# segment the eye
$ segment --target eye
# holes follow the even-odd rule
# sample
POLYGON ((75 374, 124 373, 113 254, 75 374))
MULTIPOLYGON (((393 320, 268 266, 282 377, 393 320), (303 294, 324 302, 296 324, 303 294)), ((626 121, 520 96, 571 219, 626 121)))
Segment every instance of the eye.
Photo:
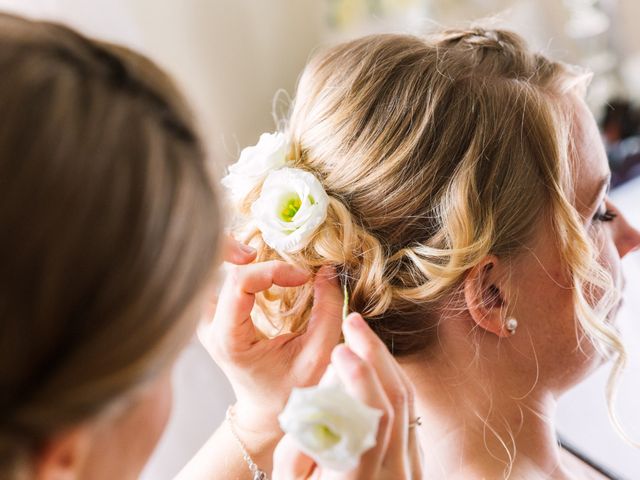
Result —
POLYGON ((614 220, 618 215, 611 209, 607 209, 604 202, 595 214, 593 218, 593 222, 610 222, 614 220))

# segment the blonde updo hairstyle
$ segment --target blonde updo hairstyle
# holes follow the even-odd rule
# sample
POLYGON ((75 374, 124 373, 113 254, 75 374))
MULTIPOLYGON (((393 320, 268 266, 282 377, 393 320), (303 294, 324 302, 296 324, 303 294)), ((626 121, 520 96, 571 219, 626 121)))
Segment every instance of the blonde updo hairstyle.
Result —
MULTIPOLYGON (((567 96, 583 95, 590 76, 585 72, 529 51, 521 37, 511 31, 474 28, 439 32, 427 38, 392 34, 368 36, 329 48, 312 59, 301 76, 286 132, 291 141, 295 166, 315 173, 330 196, 329 217, 305 249, 285 259, 314 272, 324 264, 335 265, 350 294, 350 310, 360 312, 395 355, 402 356, 424 350, 435 340, 440 308, 459 288, 467 272, 490 253, 508 262, 524 250, 545 215, 550 218, 567 271, 572 279, 577 316, 585 332, 604 350, 618 351, 618 368, 624 360, 624 350, 614 330, 601 321, 617 297, 609 274, 596 262, 595 249, 573 204, 574 188, 570 158, 572 118, 567 96)), ((311 285, 297 289, 273 290, 261 300, 270 321, 294 331, 304 327, 312 302, 311 285)), ((281 257, 264 243, 258 231, 252 229, 246 236, 258 248, 260 261, 281 257)), ((257 197, 256 190, 244 200, 244 212, 257 197)))

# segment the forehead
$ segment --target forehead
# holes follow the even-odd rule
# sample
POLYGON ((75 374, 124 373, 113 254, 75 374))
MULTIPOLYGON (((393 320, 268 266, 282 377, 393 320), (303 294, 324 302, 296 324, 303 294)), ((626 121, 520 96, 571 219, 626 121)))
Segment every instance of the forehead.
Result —
POLYGON ((572 96, 570 103, 573 110, 573 119, 571 131, 571 146, 570 157, 575 178, 575 205, 579 212, 585 214, 593 208, 602 189, 603 183, 610 175, 610 171, 605 150, 595 119, 582 98, 572 96))

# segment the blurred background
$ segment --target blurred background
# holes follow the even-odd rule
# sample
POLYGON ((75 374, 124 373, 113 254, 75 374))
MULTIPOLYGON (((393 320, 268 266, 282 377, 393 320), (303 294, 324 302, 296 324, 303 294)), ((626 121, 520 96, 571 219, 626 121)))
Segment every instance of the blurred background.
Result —
MULTIPOLYGON (((533 47, 553 57, 590 68, 595 74, 587 100, 600 124, 616 185, 611 195, 636 226, 640 226, 640 141, 638 105, 640 101, 640 0, 629 0, 0 0, 0 9, 34 17, 60 20, 93 36, 125 44, 144 52, 171 72, 190 99, 198 115, 215 163, 219 168, 234 160, 242 147, 255 143, 259 133, 274 130, 273 110, 285 113, 299 74, 310 55, 320 46, 368 33, 390 31, 421 33, 443 26, 461 26, 482 18, 482 23, 510 28, 525 36, 533 47)), ((181 358, 175 372, 175 406, 170 425, 143 478, 157 480, 171 479, 217 426, 234 397, 224 379, 197 342, 192 343, 181 358)), ((640 452, 619 437, 608 422, 605 396, 606 366, 562 399, 557 420, 560 433, 588 455, 627 478, 640 478, 640 452)), ((620 324, 631 352, 631 361, 620 387, 618 405, 619 419, 631 437, 640 442, 640 324, 640 253, 635 253, 623 262, 627 278, 627 292, 620 324)))

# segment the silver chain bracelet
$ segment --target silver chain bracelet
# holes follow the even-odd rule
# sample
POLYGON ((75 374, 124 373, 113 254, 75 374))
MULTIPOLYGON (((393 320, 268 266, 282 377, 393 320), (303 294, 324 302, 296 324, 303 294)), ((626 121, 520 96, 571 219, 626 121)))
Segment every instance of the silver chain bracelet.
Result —
POLYGON ((233 407, 232 405, 227 408, 225 417, 229 425, 232 434, 236 440, 241 450, 244 460, 247 464, 249 469, 253 475, 252 480, 268 480, 268 477, 266 473, 258 467, 251 457, 246 448, 246 447, 238 435, 235 428, 233 420, 233 407))

